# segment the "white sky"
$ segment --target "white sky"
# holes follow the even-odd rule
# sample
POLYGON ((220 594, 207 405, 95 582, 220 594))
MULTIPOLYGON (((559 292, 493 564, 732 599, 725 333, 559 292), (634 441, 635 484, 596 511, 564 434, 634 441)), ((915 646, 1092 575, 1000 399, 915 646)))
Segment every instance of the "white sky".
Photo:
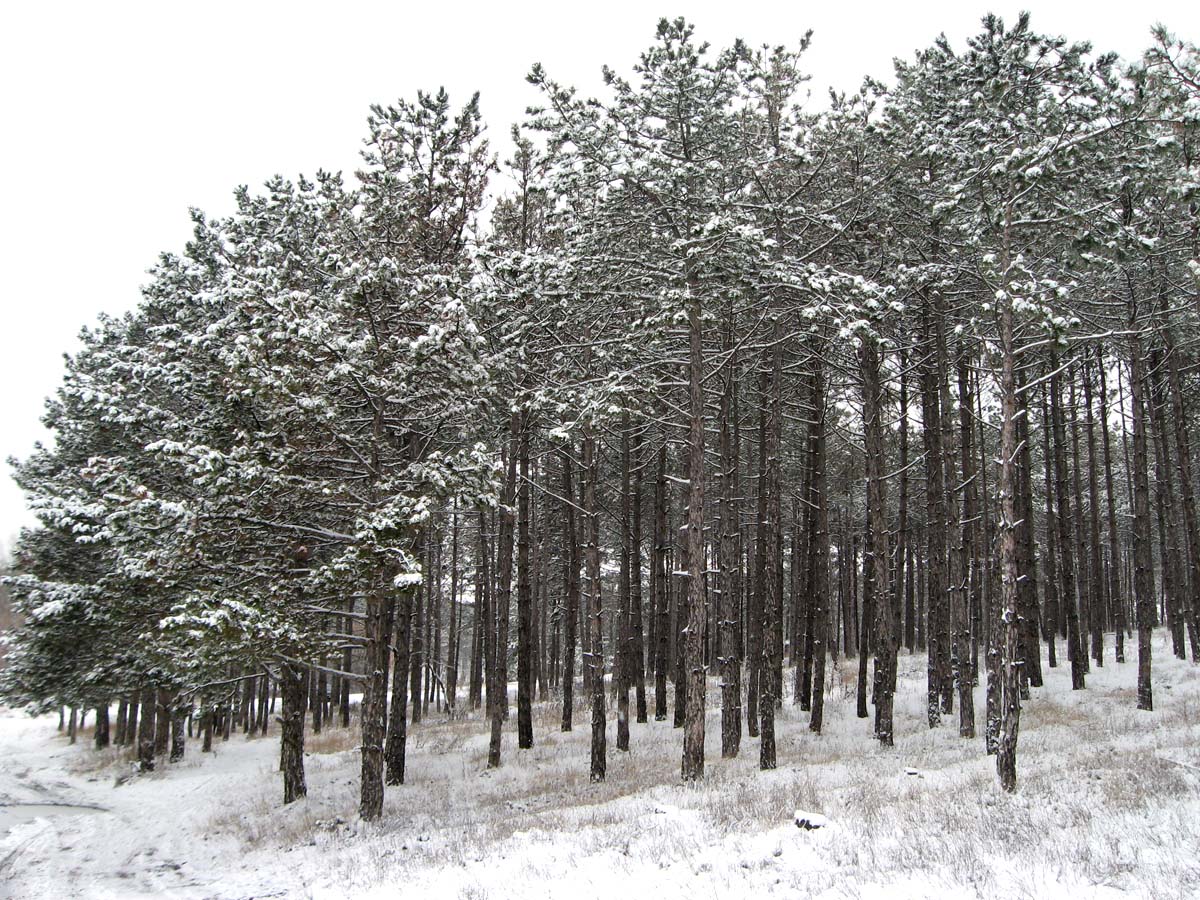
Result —
MULTIPOLYGON (((777 12, 764 4, 731 3, 540 3, 272 2, 137 3, 113 1, 105 3, 12 2, 0 15, 0 170, 4 173, 0 243, 0 456, 24 455, 44 433, 39 423, 43 400, 62 378, 62 353, 75 350, 77 332, 100 312, 121 313, 136 304, 145 272, 162 250, 179 250, 190 235, 189 205, 217 215, 230 212, 233 187, 318 169, 354 171, 368 107, 445 85, 456 103, 478 89, 495 150, 507 154, 508 128, 538 96, 523 79, 533 62, 541 61, 553 78, 589 94, 599 92, 602 63, 626 72, 652 38, 658 17, 684 15, 696 25, 698 36, 719 47, 740 36, 752 44, 794 44, 809 27, 816 33, 805 63, 816 94, 830 85, 851 91, 865 74, 888 77, 893 56, 906 57, 944 31, 958 48, 990 8, 1012 21, 1021 7, 1033 9, 1033 27, 1134 57, 1148 44, 1151 24, 1161 21, 1186 40, 1200 41, 1200 2, 1089 2, 786 3, 777 12)), ((30 518, 5 465, 0 473, 0 550, 30 518)))

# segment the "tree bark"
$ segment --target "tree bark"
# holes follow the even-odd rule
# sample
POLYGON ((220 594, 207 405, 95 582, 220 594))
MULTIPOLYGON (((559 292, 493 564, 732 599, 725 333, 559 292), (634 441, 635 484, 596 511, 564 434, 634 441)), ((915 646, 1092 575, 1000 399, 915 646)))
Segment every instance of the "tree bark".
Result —
POLYGON ((705 420, 703 386, 703 347, 701 299, 693 276, 689 276, 689 296, 687 307, 689 342, 689 434, 688 473, 689 485, 687 519, 688 618, 684 651, 687 685, 681 776, 686 781, 698 780, 703 777, 704 759, 706 672, 703 657, 703 630, 706 610, 704 524, 705 474, 705 420))
MULTIPOLYGON (((366 595, 365 668, 361 711, 362 733, 361 756, 360 814, 367 821, 378 819, 382 812, 384 789, 384 744, 387 728, 387 693, 390 662, 390 647, 395 609, 392 593, 395 589, 389 582, 366 595)), ((298 721, 302 727, 303 705, 303 689, 299 673, 295 671, 296 685, 283 684, 285 708, 288 702, 287 690, 299 691, 292 699, 292 717, 300 709, 298 721)))
POLYGON ((1131 326, 1129 339, 1134 491, 1133 548, 1134 582, 1139 654, 1137 692, 1137 709, 1153 711, 1151 631, 1154 624, 1154 588, 1152 562, 1145 391, 1141 337, 1137 330, 1136 301, 1130 290, 1131 326))
MULTIPOLYGON (((283 704, 281 716, 281 769, 283 774, 284 804, 289 804, 305 796, 307 792, 303 759, 304 737, 306 670, 284 662, 280 668, 280 676, 283 704)), ((371 817, 364 814, 364 818, 377 818, 382 806, 382 784, 379 783, 377 799, 379 808, 371 817)), ((366 794, 365 763, 366 755, 364 742, 364 795, 366 794)))
POLYGON ((529 463, 530 425, 528 412, 520 414, 518 447, 519 457, 518 529, 517 550, 518 596, 517 711, 518 749, 528 749, 533 747, 532 709, 533 691, 533 602, 531 582, 530 537, 531 504, 530 495, 529 463))
POLYGON ((560 452, 562 465, 564 574, 564 582, 567 601, 564 616, 564 633, 561 730, 568 733, 573 727, 575 672, 575 660, 577 648, 577 631, 579 618, 581 553, 577 527, 571 453, 573 448, 569 447, 560 452))
POLYGON ((421 586, 413 590, 402 591, 397 600, 392 685, 385 751, 385 779, 387 785, 400 785, 404 783, 406 762, 408 688, 414 606, 420 603, 421 586))
POLYGON ((864 338, 859 351, 862 392, 866 465, 869 542, 869 564, 871 568, 874 603, 875 735, 882 746, 891 747, 894 741, 894 694, 896 682, 897 632, 894 603, 889 584, 888 545, 885 475, 885 444, 879 346, 873 338, 864 338))
POLYGON ((583 442, 584 496, 584 516, 586 528, 586 547, 585 560, 588 590, 589 620, 591 635, 587 664, 591 671, 590 684, 591 728, 590 755, 590 781, 602 782, 606 776, 607 749, 606 722, 606 701, 604 684, 603 631, 603 613, 599 551, 600 528, 597 495, 597 483, 599 471, 593 429, 590 424, 585 427, 583 442))

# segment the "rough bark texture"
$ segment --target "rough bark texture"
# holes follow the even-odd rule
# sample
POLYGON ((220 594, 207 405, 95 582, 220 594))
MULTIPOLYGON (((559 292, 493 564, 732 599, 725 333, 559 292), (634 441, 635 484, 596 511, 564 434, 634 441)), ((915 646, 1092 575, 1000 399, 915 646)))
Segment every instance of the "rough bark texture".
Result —
MULTIPOLYGON (((361 714, 362 741, 361 748, 360 816, 366 821, 377 819, 382 813, 384 790, 384 744, 387 726, 387 693, 390 662, 390 644, 394 613, 393 589, 390 584, 368 594, 366 602, 365 646, 365 665, 361 714)), ((297 687, 301 694, 294 701, 300 708, 303 716, 303 688, 297 687)), ((286 683, 283 687, 286 706, 289 687, 286 683)))
MULTIPOLYGON (((304 669, 284 663, 280 668, 280 676, 282 697, 281 728, 281 768, 283 775, 284 803, 288 804, 305 796, 307 792, 303 759, 306 673, 304 669)), ((378 804, 382 807, 382 784, 378 789, 378 804)), ((378 817, 378 810, 371 818, 378 817)))
POLYGON ((946 585, 946 515, 940 398, 938 378, 936 327, 930 320, 936 314, 929 308, 933 301, 926 301, 924 335, 926 360, 921 369, 921 393, 926 482, 926 575, 928 611, 925 639, 928 650, 927 665, 927 719, 930 727, 939 726, 944 709, 943 689, 949 677, 949 662, 950 658, 948 600, 946 585))
POLYGON ((864 339, 860 351, 860 361, 865 439, 868 508, 869 552, 875 602, 874 630, 875 670, 875 735, 882 746, 892 747, 894 732, 894 695, 896 682, 897 628, 893 599, 889 584, 888 539, 886 518, 885 461, 885 444, 879 346, 874 340, 864 339))
POLYGON ((656 628, 655 657, 655 721, 664 721, 668 716, 667 696, 667 677, 669 646, 669 614, 670 608, 668 558, 668 545, 669 539, 667 505, 666 460, 666 444, 665 437, 657 452, 654 506, 653 583, 657 616, 656 628))
POLYGON ((534 687, 533 678, 533 601, 531 579, 530 538, 531 509, 529 467, 530 424, 527 412, 520 416, 519 433, 519 486, 517 556, 518 592, 517 704, 518 749, 528 749, 533 747, 532 704, 534 687))
POLYGON ((767 504, 765 524, 766 536, 765 594, 763 605, 763 673, 760 706, 760 770, 774 769, 776 765, 775 709, 778 696, 778 684, 774 672, 782 657, 782 647, 775 637, 782 615, 782 546, 780 449, 782 425, 781 395, 782 367, 781 343, 776 339, 771 353, 769 374, 764 378, 764 400, 768 412, 766 434, 766 468, 767 504))
POLYGON ((496 569, 497 583, 495 610, 495 648, 494 671, 492 680, 494 699, 491 704, 488 768, 497 768, 501 762, 501 738, 503 721, 508 713, 508 643, 511 602, 514 546, 514 505, 516 501, 518 446, 520 426, 519 414, 514 412, 510 418, 509 441, 507 455, 507 470, 500 514, 496 569))
POLYGON ((997 770, 1001 787, 1006 793, 1016 790, 1016 758, 1020 711, 1020 669, 1023 654, 1018 613, 1019 571, 1017 543, 1018 489, 1018 408, 1015 369, 1015 347, 1012 298, 1006 293, 1005 299, 999 303, 1001 371, 1000 376, 1001 426, 998 489, 1000 501, 1001 636, 1000 673, 1000 727, 997 739, 997 770))
POLYGON ((386 781, 388 785, 404 784, 406 760, 408 691, 412 623, 415 594, 419 603, 419 588, 415 591, 405 591, 397 599, 395 646, 393 652, 393 674, 385 751, 386 781))
POLYGON ((809 546, 809 582, 813 607, 813 671, 811 708, 809 729, 819 735, 823 726, 825 667, 827 647, 832 646, 836 654, 837 640, 829 641, 829 575, 828 552, 829 535, 825 459, 825 423, 826 419, 824 373, 818 357, 813 383, 814 434, 810 455, 812 486, 812 498, 815 505, 814 530, 809 546))
POLYGON ((1071 664, 1072 688, 1076 690, 1085 688, 1084 656, 1080 642, 1078 607, 1076 589, 1074 543, 1071 534, 1071 503, 1068 482, 1064 417, 1061 406, 1061 391, 1058 355, 1052 351, 1050 365, 1054 374, 1051 379, 1050 393, 1055 463, 1055 487, 1057 514, 1059 559, 1061 566, 1061 586, 1060 601, 1066 612, 1068 657, 1071 664))
POLYGON ((617 623, 617 640, 614 649, 614 665, 613 678, 617 696, 617 724, 616 747, 618 751, 629 751, 629 707, 630 703, 631 577, 630 573, 632 550, 631 491, 629 435, 630 428, 628 410, 622 415, 621 432, 620 554, 617 623))
POLYGON ((706 672, 703 656, 703 632, 706 606, 705 589, 704 502, 705 494, 703 362, 703 353, 700 299, 693 285, 692 295, 688 303, 689 357, 689 412, 688 475, 689 483, 686 538, 689 602, 684 657, 687 679, 684 736, 681 771, 684 781, 697 780, 704 775, 704 755, 706 672))
POLYGON ((600 528, 596 485, 599 470, 596 455, 594 436, 590 427, 585 430, 583 445, 583 464, 585 476, 584 502, 586 533, 586 567, 591 637, 587 664, 591 671, 590 686, 591 726, 590 757, 590 779, 594 782, 604 781, 606 774, 607 751, 606 720, 606 700, 604 686, 603 629, 603 612, 599 550, 600 528))
POLYGON ((140 709, 141 715, 137 734, 139 769, 143 772, 153 771, 155 766, 155 719, 156 709, 155 690, 151 688, 142 688, 140 699, 140 709))
POLYGON ((109 707, 106 701, 96 707, 95 714, 94 745, 97 750, 105 749, 110 743, 110 732, 109 707))
POLYGON ((573 480, 571 452, 569 448, 561 453, 562 469, 564 557, 564 579, 566 595, 566 609, 564 615, 564 634, 561 731, 572 731, 573 726, 575 666, 580 599, 580 583, 579 578, 581 557, 575 511, 575 490, 573 480))
MULTIPOLYGON (((733 441, 732 422, 735 386, 735 377, 732 363, 727 374, 721 404, 719 443, 721 466, 720 472, 719 535, 718 664, 720 673, 722 758, 736 758, 740 748, 742 721, 741 686, 741 661, 738 654, 737 627, 740 609, 735 572, 740 562, 737 555, 737 499, 734 486, 734 476, 738 461, 733 441)), ((727 328, 726 345, 728 351, 732 353, 732 336, 727 328)))
POLYGON ((1105 357, 1103 351, 1099 352, 1099 387, 1098 396, 1105 476, 1106 510, 1109 553, 1109 589, 1108 594, 1115 635, 1115 659, 1117 663, 1125 663, 1124 643, 1125 637, 1125 602, 1122 592, 1119 574, 1121 557, 1117 519, 1110 432, 1108 425, 1108 401, 1105 357))
MULTIPOLYGON (((1133 543, 1134 589, 1138 635, 1138 660, 1137 707, 1142 710, 1153 711, 1153 696, 1151 676, 1151 631, 1155 619, 1149 498, 1148 453, 1146 429, 1145 392, 1141 342, 1139 334, 1134 329, 1129 337, 1131 371, 1130 375, 1132 427, 1134 500, 1133 543)), ((1131 317, 1136 324, 1136 314, 1131 317)))

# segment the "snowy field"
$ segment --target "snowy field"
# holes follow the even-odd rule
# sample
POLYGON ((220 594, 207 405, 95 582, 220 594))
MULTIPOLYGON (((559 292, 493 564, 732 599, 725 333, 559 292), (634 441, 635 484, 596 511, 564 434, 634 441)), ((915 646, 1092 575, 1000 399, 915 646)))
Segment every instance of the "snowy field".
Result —
MULTIPOLYGON (((0 712, 0 896, 18 898, 165 896, 175 898, 603 898, 607 900, 787 897, 1200 898, 1200 669, 1172 659, 1162 631, 1155 636, 1155 712, 1135 710, 1135 661, 1118 666, 1093 667, 1086 691, 1071 693, 1067 668, 1053 670, 1022 711, 1017 796, 1002 795, 981 741, 957 738, 956 719, 931 732, 924 724, 924 658, 902 654, 895 749, 881 751, 870 738, 870 723, 855 717, 854 666, 839 665, 829 680, 825 735, 812 736, 803 715, 786 704, 778 720, 779 770, 757 771, 757 740, 744 738, 739 760, 719 759, 719 711, 709 710, 706 780, 688 788, 678 782, 681 736, 668 722, 631 726, 631 754, 618 754, 610 723, 608 781, 588 783, 588 737, 582 713, 573 734, 560 734, 555 704, 535 707, 535 749, 517 753, 511 728, 506 730, 503 769, 486 773, 486 728, 479 718, 448 723, 435 716, 410 732, 408 785, 388 789, 383 822, 367 827, 356 821, 358 769, 354 729, 308 737, 308 800, 282 809, 277 738, 232 738, 207 756, 189 741, 187 760, 132 779, 127 753, 93 753, 87 732, 74 747, 56 730, 57 718, 0 712), (793 824, 796 809, 826 815, 829 826, 808 832, 793 824)), ((983 689, 976 692, 977 721, 982 722, 983 689)), ((710 707, 720 699, 710 684, 710 707)))

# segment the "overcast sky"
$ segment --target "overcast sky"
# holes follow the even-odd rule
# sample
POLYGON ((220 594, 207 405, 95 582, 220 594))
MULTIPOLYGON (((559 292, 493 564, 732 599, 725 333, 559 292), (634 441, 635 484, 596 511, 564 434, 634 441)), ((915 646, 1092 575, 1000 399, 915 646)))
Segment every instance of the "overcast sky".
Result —
MULTIPOLYGON (((1200 2, 865 3, 782 3, 778 12, 750 3, 535 3, 275 2, 11 3, 0 16, 3 203, 0 222, 0 458, 25 455, 44 434, 39 422, 43 401, 62 377, 62 353, 75 351, 78 330, 102 312, 121 313, 135 305, 145 272, 161 250, 178 250, 190 235, 189 206, 219 215, 230 211, 233 187, 259 184, 273 174, 355 169, 369 103, 385 103, 444 85, 456 103, 478 89, 495 149, 506 154, 508 128, 537 97, 523 77, 536 60, 556 79, 590 94, 599 90, 601 64, 626 71, 652 39, 657 17, 684 15, 696 25, 698 36, 720 47, 740 36, 752 44, 791 44, 811 27, 815 39, 805 61, 814 93, 856 87, 864 74, 887 77, 894 57, 906 57, 944 31, 959 48, 989 8, 1012 21, 1021 7, 1033 9, 1033 26, 1133 58, 1149 43, 1149 27, 1160 21, 1186 39, 1200 42, 1200 2)), ((4 465, 0 480, 0 552, 29 517, 4 465)))

